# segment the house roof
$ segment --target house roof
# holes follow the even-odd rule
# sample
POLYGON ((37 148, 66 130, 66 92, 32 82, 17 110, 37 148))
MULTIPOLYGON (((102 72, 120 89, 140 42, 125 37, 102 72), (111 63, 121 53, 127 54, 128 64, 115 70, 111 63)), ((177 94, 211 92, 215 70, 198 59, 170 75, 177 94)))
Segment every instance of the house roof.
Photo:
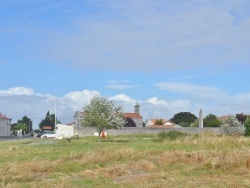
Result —
POLYGON ((42 126, 43 130, 51 130, 52 128, 52 126, 43 126, 43 128, 42 126))
POLYGON ((140 114, 134 113, 124 113, 124 118, 138 119, 142 119, 143 118, 140 114))
POLYGON ((3 115, 1 112, 0 114, 0 119, 3 119, 8 120, 10 118, 6 117, 6 115, 3 115))
POLYGON ((72 126, 76 124, 76 122, 72 121, 74 122, 71 122, 66 125, 71 126, 72 126))
POLYGON ((76 116, 83 117, 84 116, 84 112, 78 111, 76 111, 74 115, 74 119, 76 116))
POLYGON ((228 116, 226 115, 218 117, 217 118, 221 121, 222 121, 226 120, 228 116))

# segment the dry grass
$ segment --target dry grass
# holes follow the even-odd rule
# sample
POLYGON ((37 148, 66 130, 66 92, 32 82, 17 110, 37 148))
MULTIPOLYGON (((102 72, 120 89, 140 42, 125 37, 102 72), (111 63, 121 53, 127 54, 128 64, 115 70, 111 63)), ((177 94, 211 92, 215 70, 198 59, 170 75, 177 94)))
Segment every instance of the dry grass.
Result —
MULTIPOLYGON (((196 136, 190 136, 174 141, 154 142, 153 139, 135 139, 131 138, 128 142, 99 142, 93 138, 87 138, 74 140, 70 143, 64 140, 60 141, 56 144, 50 145, 39 144, 33 145, 22 142, 4 143, 0 143, 1 160, 0 167, 0 173, 1 187, 17 188, 22 187, 126 187, 222 187, 248 187, 250 184, 250 138, 238 137, 238 138, 214 135, 210 133, 206 133, 196 136)), ((31 143, 42 141, 35 140, 31 143)))

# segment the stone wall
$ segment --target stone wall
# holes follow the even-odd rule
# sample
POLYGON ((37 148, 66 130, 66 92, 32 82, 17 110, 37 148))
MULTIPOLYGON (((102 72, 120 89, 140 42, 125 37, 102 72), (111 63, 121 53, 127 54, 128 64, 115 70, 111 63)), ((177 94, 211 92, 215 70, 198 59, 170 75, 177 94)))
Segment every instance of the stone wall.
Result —
MULTIPOLYGON (((136 134, 157 134, 164 131, 166 132, 175 130, 178 131, 187 133, 192 134, 196 134, 201 133, 205 131, 209 131, 211 132, 218 133, 219 135, 220 131, 219 128, 206 128, 190 127, 172 128, 155 129, 151 129, 144 127, 140 128, 138 127, 124 127, 124 128, 116 130, 111 129, 106 131, 108 135, 117 135, 136 134)), ((94 135, 94 132, 96 132, 95 128, 87 127, 75 127, 74 130, 74 134, 76 131, 79 137, 92 136, 94 135)))

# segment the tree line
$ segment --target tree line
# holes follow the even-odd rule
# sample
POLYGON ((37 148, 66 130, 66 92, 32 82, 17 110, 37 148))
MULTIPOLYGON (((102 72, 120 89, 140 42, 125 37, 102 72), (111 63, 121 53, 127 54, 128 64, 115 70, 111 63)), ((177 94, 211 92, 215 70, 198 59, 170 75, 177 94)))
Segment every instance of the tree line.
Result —
MULTIPOLYGON (((23 119, 18 119, 16 123, 11 124, 11 131, 17 131, 21 129, 22 129, 23 132, 28 133, 32 132, 34 130, 33 127, 33 122, 30 117, 29 119, 26 115, 21 118, 23 119)), ((55 114, 50 114, 50 112, 48 111, 45 116, 45 118, 40 121, 39 125, 39 129, 42 130, 44 126, 50 126, 52 131, 53 130, 55 129, 55 114)), ((62 123, 57 119, 56 119, 56 123, 62 123)))

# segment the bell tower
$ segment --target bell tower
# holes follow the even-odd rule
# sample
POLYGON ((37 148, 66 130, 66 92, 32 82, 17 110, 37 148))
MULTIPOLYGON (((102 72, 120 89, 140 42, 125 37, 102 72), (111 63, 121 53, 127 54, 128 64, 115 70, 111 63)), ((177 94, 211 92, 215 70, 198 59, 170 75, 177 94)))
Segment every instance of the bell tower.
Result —
POLYGON ((138 103, 138 101, 134 107, 134 113, 139 114, 140 114, 140 107, 138 103))

